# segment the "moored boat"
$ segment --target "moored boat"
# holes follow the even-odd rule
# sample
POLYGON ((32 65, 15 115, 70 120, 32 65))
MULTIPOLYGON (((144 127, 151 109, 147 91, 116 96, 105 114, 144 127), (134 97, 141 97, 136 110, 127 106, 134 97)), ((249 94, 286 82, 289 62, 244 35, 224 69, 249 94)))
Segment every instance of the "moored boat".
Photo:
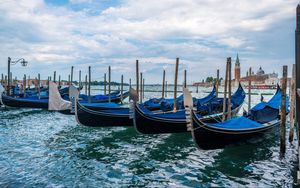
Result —
MULTIPOLYGON (((187 126, 185 115, 185 109, 179 110, 175 112, 171 111, 167 112, 160 112, 158 113, 152 112, 145 108, 143 104, 135 104, 134 107, 134 125, 136 129, 139 133, 146 134, 176 133, 187 132, 187 126)), ((215 98, 199 104, 197 107, 198 111, 197 109, 198 116, 201 116, 201 119, 206 122, 216 122, 221 119, 223 113, 222 112, 223 98, 215 98)), ((232 116, 235 116, 238 112, 240 108, 243 103, 245 96, 245 92, 240 84, 235 93, 231 96, 232 108, 232 116)))
MULTIPOLYGON (((278 127, 279 123, 280 123, 279 110, 281 103, 281 89, 278 87, 276 94, 267 102, 262 102, 253 107, 246 115, 239 117, 234 118, 223 122, 215 123, 208 123, 204 122, 197 116, 196 112, 192 110, 192 126, 191 133, 194 141, 199 148, 204 149, 213 149, 222 148, 229 145, 235 145, 240 143, 245 142, 253 138, 260 138, 274 128, 278 127)), ((287 101, 287 108, 288 106, 288 99, 287 101)))
MULTIPOLYGON (((96 110, 92 109, 88 106, 85 105, 79 101, 77 101, 75 107, 76 105, 75 111, 76 119, 78 123, 83 125, 90 126, 104 127, 109 126, 132 126, 133 124, 133 119, 129 119, 130 113, 130 109, 125 107, 113 107, 109 109, 101 109, 96 110)), ((184 110, 183 113, 181 117, 185 118, 184 114, 184 110)), ((145 109, 151 112, 150 110, 145 107, 145 109)), ((173 119, 175 121, 176 121, 174 117, 173 119)), ((214 90, 211 92, 215 92, 214 90)), ((184 121, 186 120, 182 120, 180 121, 184 121)))

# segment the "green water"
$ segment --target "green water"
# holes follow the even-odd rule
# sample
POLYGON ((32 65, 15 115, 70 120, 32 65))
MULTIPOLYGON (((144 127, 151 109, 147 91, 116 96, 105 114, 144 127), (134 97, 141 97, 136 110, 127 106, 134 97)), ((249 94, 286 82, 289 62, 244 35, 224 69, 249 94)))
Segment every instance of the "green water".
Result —
MULTIPOLYGON (((66 116, 59 113, 32 109, 5 109, 0 111, 0 187, 139 187, 209 187, 213 186, 230 187, 273 187, 294 186, 297 162, 296 140, 293 144, 287 144, 287 151, 285 157, 281 158, 279 154, 279 138, 277 134, 272 134, 262 140, 234 147, 216 150, 203 151, 196 148, 189 133, 157 135, 142 135, 137 133, 133 127, 93 128, 81 126, 77 124, 74 116, 66 116)), ((161 95, 158 93, 145 93, 147 98, 161 95)), ((199 94, 192 94, 197 97, 204 96, 203 92, 211 89, 202 89, 199 94)), ((253 103, 258 102, 260 97, 253 95, 253 103)), ((272 96, 265 96, 266 100, 272 96)))

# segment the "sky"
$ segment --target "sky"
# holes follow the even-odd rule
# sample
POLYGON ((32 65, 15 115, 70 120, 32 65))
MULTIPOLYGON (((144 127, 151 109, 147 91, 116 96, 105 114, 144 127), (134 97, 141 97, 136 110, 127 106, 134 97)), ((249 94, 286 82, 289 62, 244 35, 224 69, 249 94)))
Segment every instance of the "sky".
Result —
POLYGON ((174 79, 175 61, 178 56, 180 60, 179 71, 179 82, 183 82, 183 71, 187 70, 188 83, 198 82, 209 76, 216 76, 216 70, 220 68, 220 74, 224 78, 226 58, 231 56, 234 63, 238 52, 241 65, 241 75, 245 75, 250 66, 255 73, 260 66, 268 73, 276 72, 282 75, 282 65, 289 65, 289 72, 291 76, 291 66, 294 62, 295 11, 298 1, 294 0, 182 0, 85 0, 0 0, 0 73, 7 74, 7 58, 11 57, 13 61, 23 57, 29 62, 27 67, 23 67, 19 64, 11 66, 13 77, 21 78, 25 74, 35 78, 40 72, 42 79, 52 76, 54 71, 64 79, 68 78, 72 66, 74 66, 74 79, 78 80, 78 71, 81 70, 83 75, 87 74, 88 66, 92 66, 92 79, 101 81, 110 64, 112 71, 112 81, 120 81, 122 73, 126 83, 131 77, 134 83, 135 69, 135 62, 138 58, 140 65, 140 69, 143 73, 146 83, 161 83, 163 69, 165 69, 168 82, 172 83, 174 79))

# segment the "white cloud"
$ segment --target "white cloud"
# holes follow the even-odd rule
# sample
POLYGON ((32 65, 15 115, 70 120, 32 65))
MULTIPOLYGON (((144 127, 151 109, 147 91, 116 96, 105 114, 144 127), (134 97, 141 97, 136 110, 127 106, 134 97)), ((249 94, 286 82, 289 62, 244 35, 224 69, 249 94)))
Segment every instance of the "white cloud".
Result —
MULTIPOLYGON (((193 80, 200 79, 213 73, 217 67, 222 67, 226 57, 234 55, 238 52, 258 61, 257 55, 261 52, 261 42, 257 39, 256 35, 263 32, 269 33, 269 29, 278 24, 293 21, 296 0, 263 0, 243 1, 215 0, 211 1, 197 0, 156 0, 150 1, 132 0, 124 1, 116 6, 107 8, 99 14, 90 15, 84 9, 75 11, 67 7, 48 5, 42 0, 13 0, 0 3, 0 26, 1 62, 6 62, 8 56, 17 57, 27 57, 32 66, 31 72, 41 71, 45 74, 56 69, 69 70, 69 66, 73 64, 81 69, 87 69, 87 65, 105 68, 97 68, 98 71, 105 71, 110 63, 119 73, 124 72, 128 77, 133 75, 135 58, 145 62, 145 74, 153 75, 153 83, 158 80, 154 75, 161 74, 163 67, 172 67, 176 57, 181 57, 183 68, 192 68, 191 73, 193 80), (44 63, 53 65, 42 70, 44 63), (199 71, 203 72, 200 76, 199 71)), ((70 0, 71 4, 95 3, 91 0, 70 0)), ((264 58, 264 62, 272 62, 271 58, 279 58, 270 55, 264 58)), ((267 48, 268 54, 280 54, 280 52, 267 48)), ((0 63, 0 70, 5 70, 6 63, 0 63)), ((282 53, 283 62, 291 58, 282 53)), ((272 39, 272 33, 270 33, 268 41, 272 39)), ((100 8, 95 5, 94 9, 100 8)))

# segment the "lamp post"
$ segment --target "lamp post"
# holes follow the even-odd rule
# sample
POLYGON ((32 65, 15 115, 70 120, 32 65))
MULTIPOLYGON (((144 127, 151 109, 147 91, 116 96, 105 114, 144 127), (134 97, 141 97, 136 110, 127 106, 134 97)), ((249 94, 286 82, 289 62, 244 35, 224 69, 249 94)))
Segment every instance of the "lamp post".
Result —
POLYGON ((21 58, 15 61, 12 61, 10 57, 8 57, 8 75, 7 73, 8 77, 7 91, 7 95, 10 96, 11 79, 10 72, 10 66, 13 65, 18 64, 16 63, 21 63, 21 65, 25 67, 26 65, 27 67, 28 62, 24 60, 26 59, 22 58, 21 58))

